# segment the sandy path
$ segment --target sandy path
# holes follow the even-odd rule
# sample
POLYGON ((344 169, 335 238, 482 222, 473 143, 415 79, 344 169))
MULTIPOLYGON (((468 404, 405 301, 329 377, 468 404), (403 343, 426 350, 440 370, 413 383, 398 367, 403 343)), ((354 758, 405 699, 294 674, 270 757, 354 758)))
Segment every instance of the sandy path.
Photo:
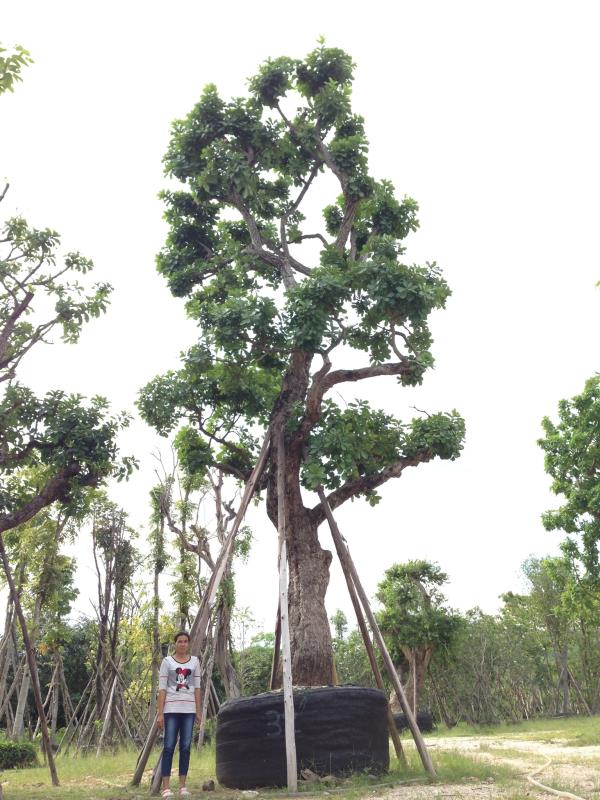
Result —
POLYGON ((427 744, 435 761, 435 750, 454 750, 489 763, 504 764, 514 769, 521 778, 515 785, 508 787, 496 786, 494 782, 477 780, 451 785, 399 787, 383 792, 369 794, 368 798, 383 797, 388 800, 431 800, 435 798, 461 800, 556 800, 556 796, 533 786, 527 781, 527 776, 550 759, 552 763, 536 779, 550 787, 569 791, 590 800, 600 800, 600 746, 572 747, 564 740, 542 741, 512 737, 482 737, 454 737, 429 739, 427 744))

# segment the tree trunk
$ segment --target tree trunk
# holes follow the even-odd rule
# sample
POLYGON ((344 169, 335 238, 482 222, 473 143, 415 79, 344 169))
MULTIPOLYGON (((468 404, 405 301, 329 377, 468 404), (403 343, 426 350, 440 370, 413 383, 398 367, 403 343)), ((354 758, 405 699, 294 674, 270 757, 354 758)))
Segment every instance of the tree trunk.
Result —
MULTIPOLYGON (((332 557, 331 552, 321 548, 318 538, 316 525, 311 521, 308 511, 303 505, 298 485, 294 486, 294 470, 286 469, 287 484, 286 497, 288 544, 289 583, 288 595, 293 684, 297 686, 309 686, 332 685, 334 680, 333 651, 329 624, 324 601, 329 579, 329 568, 332 557)), ((277 679, 277 685, 281 686, 281 675, 277 679)))

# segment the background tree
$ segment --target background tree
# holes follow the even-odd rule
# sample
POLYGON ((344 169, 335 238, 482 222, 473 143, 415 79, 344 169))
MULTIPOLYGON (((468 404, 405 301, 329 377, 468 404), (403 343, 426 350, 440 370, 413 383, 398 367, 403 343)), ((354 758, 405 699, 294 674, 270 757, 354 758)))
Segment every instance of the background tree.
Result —
POLYGON ((563 530, 568 536, 561 546, 567 557, 582 564, 585 573, 582 577, 592 584, 591 589, 597 589, 600 581, 600 568, 598 556, 598 543, 600 539, 600 375, 586 381, 583 393, 568 400, 560 400, 558 410, 559 421, 555 424, 547 417, 542 420, 545 436, 537 442, 545 452, 545 468, 552 479, 551 489, 554 493, 563 497, 565 501, 558 509, 546 512, 541 519, 547 530, 563 530))
MULTIPOLYGON (((31 644, 37 651, 41 648, 52 653, 55 659, 59 657, 58 646, 66 617, 71 609, 71 604, 77 595, 74 585, 75 565, 72 558, 66 556, 59 551, 65 542, 72 539, 73 521, 62 509, 53 514, 46 508, 27 523, 10 531, 7 535, 6 545, 22 586, 21 601, 26 617, 31 644)), ((13 738, 22 736, 25 713, 28 709, 30 678, 29 669, 25 668, 19 691, 12 729, 13 738)))
POLYGON ((242 647, 236 654, 235 662, 237 667, 240 681, 240 693, 244 696, 251 696, 265 691, 269 688, 275 638, 273 633, 259 633, 251 637, 250 642, 242 647))
POLYGON ((29 52, 19 45, 15 46, 12 50, 8 50, 0 45, 0 95, 7 91, 14 91, 14 85, 22 80, 21 70, 32 62, 29 52))
POLYGON ((530 558, 523 564, 523 572, 529 583, 529 593, 525 595, 518 595, 511 592, 503 595, 506 611, 510 613, 517 619, 525 615, 528 619, 530 625, 538 626, 546 635, 547 644, 555 659, 558 681, 557 713, 568 714, 571 708, 570 697, 571 674, 569 668, 569 650, 573 632, 572 617, 566 602, 566 592, 572 576, 568 560, 564 558, 530 558))
POLYGON ((118 461, 116 438, 118 431, 128 423, 128 415, 109 416, 107 400, 96 396, 86 404, 80 395, 70 395, 56 389, 39 398, 17 380, 17 372, 21 361, 34 345, 48 341, 55 328, 61 329, 64 341, 76 342, 85 322, 106 310, 110 288, 107 284, 97 284, 88 295, 75 277, 92 270, 92 262, 77 253, 67 253, 59 263, 59 237, 55 231, 30 227, 22 217, 8 219, 3 228, 0 257, 0 533, 28 521, 41 509, 56 501, 75 504, 85 487, 97 485, 109 476, 125 477, 135 464, 130 457, 118 461))
MULTIPOLYGON (((210 84, 186 119, 175 121, 165 162, 167 174, 185 185, 182 190, 163 192, 170 235, 157 263, 174 296, 185 297, 187 313, 200 325, 199 341, 183 357, 180 369, 156 378, 142 390, 139 405, 143 417, 163 435, 187 420, 176 441, 181 463, 192 472, 202 473, 210 466, 246 481, 257 454, 259 430, 270 422, 275 435, 284 432, 284 464, 289 570, 289 617, 294 681, 303 685, 326 684, 332 681, 332 646, 324 599, 329 579, 330 552, 322 548, 316 531, 325 518, 320 503, 306 506, 302 490, 325 486, 333 510, 351 498, 363 497, 375 504, 378 487, 407 469, 435 458, 456 459, 462 446, 464 423, 456 412, 423 416, 407 424, 359 400, 340 407, 329 395, 343 386, 379 376, 394 377, 401 386, 417 386, 433 362, 428 317, 432 310, 443 307, 450 291, 435 264, 411 265, 405 262, 403 241, 418 225, 414 200, 396 199, 392 183, 369 176, 364 120, 351 110, 352 59, 344 51, 319 45, 304 61, 283 57, 267 61, 249 82, 250 96, 226 102, 210 84), (315 220, 306 199, 327 174, 338 184, 323 211, 323 225, 315 220)), ((268 516, 277 525, 277 450, 273 446, 263 481, 268 516)))
MULTIPOLYGON (((422 560, 393 565, 386 571, 384 578, 378 586, 376 597, 383 606, 378 615, 378 621, 394 662, 405 685, 405 692, 415 714, 427 670, 436 649, 449 647, 461 623, 460 616, 446 606, 440 587, 447 581, 448 577, 436 564, 422 560)), ((392 697, 392 708, 398 712, 402 709, 394 693, 392 697)))

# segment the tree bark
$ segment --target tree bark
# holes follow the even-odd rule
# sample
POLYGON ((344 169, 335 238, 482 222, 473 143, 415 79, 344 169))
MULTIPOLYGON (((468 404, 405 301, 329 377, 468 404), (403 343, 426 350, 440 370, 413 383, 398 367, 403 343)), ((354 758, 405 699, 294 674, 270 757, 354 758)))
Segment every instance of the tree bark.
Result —
MULTIPOLYGON (((299 463, 295 463, 298 456, 288 451, 285 458, 285 492, 286 524, 288 548, 289 582, 288 592, 293 681, 295 686, 334 685, 333 650, 329 623, 324 602, 329 580, 329 569, 332 558, 331 552, 321 547, 317 533, 318 525, 312 518, 309 510, 303 505, 299 481, 299 463)), ((276 458, 272 457, 272 465, 269 478, 267 505, 271 521, 277 526, 277 491, 275 478, 277 470, 276 458)), ((277 674, 276 685, 281 686, 281 675, 277 674)))

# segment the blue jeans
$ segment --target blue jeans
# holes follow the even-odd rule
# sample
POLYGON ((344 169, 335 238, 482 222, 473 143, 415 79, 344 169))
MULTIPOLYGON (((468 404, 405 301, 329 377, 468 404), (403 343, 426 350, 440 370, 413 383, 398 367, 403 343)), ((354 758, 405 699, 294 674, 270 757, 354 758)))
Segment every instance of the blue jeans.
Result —
POLYGON ((191 745, 195 713, 164 713, 164 739, 161 770, 162 777, 170 776, 174 751, 179 733, 179 775, 187 775, 189 767, 191 745))

